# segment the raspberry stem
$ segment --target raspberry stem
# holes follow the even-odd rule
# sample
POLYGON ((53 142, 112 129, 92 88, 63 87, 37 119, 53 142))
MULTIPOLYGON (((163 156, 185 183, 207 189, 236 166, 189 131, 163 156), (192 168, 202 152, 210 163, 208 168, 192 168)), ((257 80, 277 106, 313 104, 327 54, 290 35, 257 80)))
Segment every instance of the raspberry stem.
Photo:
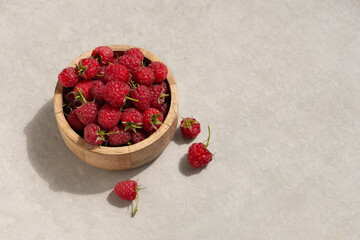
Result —
POLYGON ((86 103, 87 103, 87 102, 84 96, 83 95, 83 94, 80 88, 78 86, 77 88, 79 92, 80 96, 80 98, 81 102, 86 103))
POLYGON ((210 128, 208 125, 208 132, 209 134, 205 148, 207 148, 209 143, 210 137, 210 128))
POLYGON ((139 197, 138 190, 140 189, 136 188, 136 198, 137 202, 136 200, 136 205, 133 212, 133 218, 137 212, 138 208, 139 197))
POLYGON ((125 98, 130 100, 133 101, 138 102, 139 100, 126 96, 125 98))
POLYGON ((168 97, 170 95, 168 94, 162 94, 164 95, 160 95, 159 98, 161 98, 168 97))

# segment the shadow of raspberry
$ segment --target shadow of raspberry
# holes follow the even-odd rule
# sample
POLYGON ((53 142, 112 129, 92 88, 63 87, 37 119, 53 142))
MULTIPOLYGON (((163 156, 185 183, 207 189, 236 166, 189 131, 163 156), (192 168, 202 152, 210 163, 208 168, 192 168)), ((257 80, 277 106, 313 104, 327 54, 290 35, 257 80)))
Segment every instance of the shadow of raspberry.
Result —
POLYGON ((62 139, 57 126, 52 104, 52 99, 43 106, 23 130, 27 137, 27 151, 29 159, 34 169, 42 179, 49 183, 49 188, 55 191, 64 191, 79 194, 94 194, 107 191, 113 188, 117 182, 133 178, 149 167, 153 161, 141 167, 132 170, 114 171, 99 169, 87 164, 75 156, 65 144, 62 139))

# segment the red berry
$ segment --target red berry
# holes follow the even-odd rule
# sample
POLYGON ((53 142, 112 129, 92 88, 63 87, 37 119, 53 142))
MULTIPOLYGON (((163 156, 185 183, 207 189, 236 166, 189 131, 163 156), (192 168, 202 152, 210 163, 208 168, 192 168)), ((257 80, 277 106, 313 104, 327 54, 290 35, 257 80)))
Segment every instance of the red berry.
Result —
POLYGON ((134 131, 135 131, 141 127, 143 120, 143 116, 139 111, 134 108, 128 108, 123 112, 121 120, 122 125, 125 127, 125 130, 131 129, 134 131))
POLYGON ((118 122, 120 121, 121 117, 122 114, 120 109, 113 106, 107 103, 105 104, 104 104, 98 112, 97 121, 104 129, 108 129, 112 128, 117 125, 118 122))
POLYGON ((98 71, 95 77, 95 79, 99 80, 104 81, 105 70, 106 70, 108 66, 100 66, 98 71))
POLYGON ((136 182, 132 180, 125 180, 127 181, 118 182, 114 188, 115 193, 121 198, 125 200, 130 201, 134 200, 136 198, 137 200, 136 205, 133 212, 133 215, 134 217, 136 213, 138 208, 138 193, 139 189, 136 182))
POLYGON ((195 143, 190 146, 188 152, 188 157, 187 155, 188 161, 193 167, 197 168, 206 166, 212 159, 212 154, 207 148, 210 138, 210 128, 208 127, 209 132, 209 136, 207 140, 207 144, 205 145, 202 143, 195 143))
POLYGON ((129 85, 128 85, 123 82, 117 81, 113 81, 108 83, 107 83, 104 88, 103 95, 104 100, 108 102, 115 107, 121 107, 125 104, 126 96, 130 90, 130 89, 129 85))
POLYGON ((90 101, 94 100, 94 98, 91 89, 93 81, 87 80, 82 80, 84 81, 80 81, 74 88, 74 92, 78 94, 75 95, 78 96, 79 90, 80 89, 83 95, 86 100, 86 101, 90 101))
POLYGON ((99 67, 99 62, 92 58, 86 58, 80 60, 77 66, 78 72, 79 77, 85 80, 92 80, 96 75, 98 71, 99 67))
POLYGON ((96 59, 99 63, 101 65, 106 65, 112 60, 113 56, 113 52, 111 48, 107 46, 101 46, 96 48, 95 48, 92 53, 91 56, 96 59))
POLYGON ((109 63, 109 65, 114 64, 119 64, 119 60, 118 57, 114 57, 109 63))
POLYGON ((87 125, 91 123, 95 123, 96 121, 98 110, 98 105, 94 102, 88 102, 86 103, 77 109, 78 111, 76 112, 79 119, 84 125, 87 125))
POLYGON ((140 67, 134 72, 133 77, 134 81, 140 85, 150 86, 154 81, 155 78, 152 69, 151 69, 147 67, 140 67))
POLYGON ((200 123, 194 118, 183 118, 180 125, 180 129, 182 133, 186 138, 190 138, 190 139, 194 138, 201 132, 200 123))
POLYGON ((144 56, 140 49, 138 48, 131 48, 127 50, 124 54, 125 55, 130 55, 136 57, 141 63, 144 59, 144 56))
POLYGON ((168 83, 164 81, 165 82, 163 82, 159 85, 162 86, 164 90, 164 94, 169 94, 170 92, 169 84, 168 83))
POLYGON ((154 108, 149 108, 143 112, 143 129, 148 132, 150 132, 154 130, 157 130, 162 124, 163 119, 163 115, 160 112, 160 111, 154 108))
POLYGON ((75 131, 79 131, 83 130, 85 126, 79 119, 77 115, 77 113, 78 109, 74 109, 68 114, 67 119, 67 120, 69 124, 75 131))
POLYGON ((123 126, 116 126, 108 130, 109 134, 110 133, 108 136, 108 141, 111 146, 116 146, 123 145, 127 143, 131 140, 131 135, 129 131, 125 131, 123 126), (110 134, 114 132, 118 132, 114 134, 110 134))
POLYGON ((154 82, 159 84, 163 82, 166 79, 168 71, 166 65, 160 62, 152 62, 149 66, 149 68, 153 70, 154 72, 155 77, 155 81, 154 82))
POLYGON ((164 94, 164 90, 162 86, 160 85, 155 84, 150 86, 149 89, 151 93, 151 97, 150 106, 151 107, 159 109, 161 106, 165 101, 165 97, 169 96, 167 95, 169 94, 164 94))
POLYGON ((141 85, 134 89, 130 92, 130 97, 139 101, 132 101, 132 105, 136 108, 141 112, 145 111, 147 109, 150 107, 151 95, 149 88, 143 85, 141 85))
POLYGON ((104 83, 100 80, 96 80, 92 82, 91 91, 91 92, 93 96, 96 100, 101 101, 103 100, 103 92, 105 87, 104 83))
POLYGON ((137 69, 141 67, 141 61, 138 60, 135 56, 129 55, 124 55, 118 58, 118 63, 124 66, 128 69, 130 73, 134 73, 137 69))
POLYGON ((102 132, 100 126, 94 123, 91 123, 84 128, 84 141, 89 144, 94 145, 98 145, 102 144, 105 139, 105 136, 103 130, 102 132))
POLYGON ((131 132, 131 139, 134 144, 142 141, 147 138, 147 133, 141 129, 137 129, 136 132, 132 131, 131 132))
POLYGON ((112 81, 120 81, 126 83, 130 83, 130 80, 131 76, 128 70, 122 65, 118 64, 114 64, 109 66, 105 69, 104 80, 107 84, 108 83, 112 81))
POLYGON ((79 79, 75 68, 71 67, 70 67, 63 69, 58 76, 58 80, 63 87, 73 87, 78 83, 79 79))
POLYGON ((162 104, 158 109, 160 112, 164 117, 164 119, 167 114, 168 114, 169 108, 168 102, 167 104, 166 102, 162 104))

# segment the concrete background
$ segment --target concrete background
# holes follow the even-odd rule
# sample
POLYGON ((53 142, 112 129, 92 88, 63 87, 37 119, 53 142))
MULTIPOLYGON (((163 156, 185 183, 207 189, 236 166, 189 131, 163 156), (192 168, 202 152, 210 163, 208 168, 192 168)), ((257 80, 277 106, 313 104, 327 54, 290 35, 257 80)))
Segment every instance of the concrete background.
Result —
POLYGON ((1 72, 0 119, 0 239, 240 239, 319 240, 360 239, 360 146, 360 80, 360 2, 356 0, 294 0, 262 1, 258 0, 208 1, 53 1, 38 0, 34 1, 0 1, 0 68, 1 72), (206 126, 211 125, 212 137, 209 149, 215 154, 215 159, 203 171, 194 171, 186 163, 186 152, 191 143, 183 140, 177 131, 173 141, 155 162, 131 171, 113 172, 97 169, 84 163, 73 155, 64 144, 58 132, 52 110, 52 99, 58 73, 80 54, 97 46, 109 44, 130 44, 147 49, 163 59, 172 71, 178 83, 180 99, 180 116, 194 116, 202 123, 203 131, 195 141, 203 141, 207 138, 206 126), (139 212, 135 218, 131 218, 131 205, 117 198, 111 190, 118 180, 137 179, 146 188, 140 192, 139 212))

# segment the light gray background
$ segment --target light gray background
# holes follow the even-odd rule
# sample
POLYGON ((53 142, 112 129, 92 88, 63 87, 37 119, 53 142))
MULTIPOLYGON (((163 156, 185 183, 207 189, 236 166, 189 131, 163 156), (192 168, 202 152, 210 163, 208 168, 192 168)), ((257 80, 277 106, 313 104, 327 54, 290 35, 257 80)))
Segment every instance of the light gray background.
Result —
POLYGON ((360 97, 360 2, 356 0, 339 0, 219 1, 36 1, 0 1, 0 68, 1 72, 0 117, 0 239, 265 239, 314 239, 319 240, 360 239, 360 147, 360 97), (113 172, 97 169, 84 163, 73 155, 64 144, 58 132, 52 110, 52 99, 58 73, 80 54, 97 46, 109 44, 131 44, 147 49, 165 61, 177 80, 180 98, 180 116, 194 116, 202 123, 203 131, 195 141, 203 141, 207 138, 206 126, 210 125, 213 131, 209 149, 215 153, 215 159, 203 171, 193 171, 186 163, 186 152, 191 143, 182 139, 178 132, 163 154, 153 163, 131 171, 113 172), (111 189, 118 181, 136 178, 146 188, 140 192, 139 212, 135 218, 131 218, 131 206, 115 196, 111 189))

